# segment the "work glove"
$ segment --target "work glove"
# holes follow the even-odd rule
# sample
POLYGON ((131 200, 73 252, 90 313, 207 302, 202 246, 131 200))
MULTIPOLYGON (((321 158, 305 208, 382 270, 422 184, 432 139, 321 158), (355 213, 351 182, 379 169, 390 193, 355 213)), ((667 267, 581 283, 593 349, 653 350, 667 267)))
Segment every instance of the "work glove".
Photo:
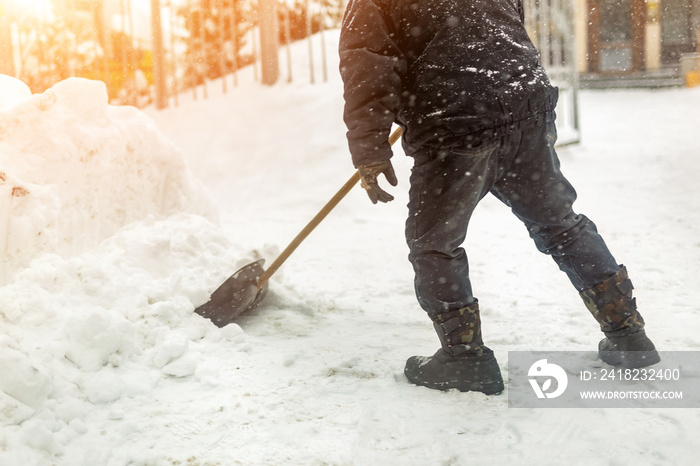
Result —
POLYGON ((391 162, 388 160, 383 162, 367 165, 363 165, 358 168, 361 179, 361 186, 366 190, 369 197, 374 205, 378 201, 384 203, 394 200, 393 196, 380 188, 377 181, 378 175, 383 174, 388 182, 393 186, 397 186, 398 183, 396 175, 391 162))

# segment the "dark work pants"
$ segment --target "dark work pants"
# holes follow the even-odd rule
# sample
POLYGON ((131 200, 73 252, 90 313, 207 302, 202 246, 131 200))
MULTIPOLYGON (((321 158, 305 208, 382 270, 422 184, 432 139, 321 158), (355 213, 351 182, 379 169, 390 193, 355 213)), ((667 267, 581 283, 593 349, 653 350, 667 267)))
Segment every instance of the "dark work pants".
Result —
POLYGON ((620 268, 591 220, 573 212, 572 207, 577 193, 560 171, 560 163, 554 148, 556 129, 553 115, 542 115, 539 122, 532 127, 470 148, 406 148, 408 154, 414 158, 409 201, 409 214, 406 224, 406 238, 410 250, 409 257, 415 272, 415 291, 421 307, 431 315, 463 308, 475 301, 469 277, 469 267, 466 252, 462 247, 472 213, 479 201, 490 192, 509 207, 524 224, 539 250, 553 258, 578 291, 589 289, 614 275, 620 268))

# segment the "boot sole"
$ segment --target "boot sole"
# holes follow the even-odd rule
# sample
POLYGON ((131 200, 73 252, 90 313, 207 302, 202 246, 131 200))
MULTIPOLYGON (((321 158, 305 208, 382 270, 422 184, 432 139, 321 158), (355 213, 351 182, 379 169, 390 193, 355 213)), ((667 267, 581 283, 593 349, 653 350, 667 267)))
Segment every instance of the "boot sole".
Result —
POLYGON ((630 369, 646 367, 660 362, 660 357, 657 351, 625 351, 614 350, 610 351, 599 351, 599 356, 602 361, 613 366, 620 366, 630 369))
POLYGON ((423 386, 427 388, 444 391, 452 389, 456 389, 461 392, 468 392, 472 391, 476 392, 480 392, 486 395, 496 395, 502 393, 504 390, 504 385, 503 381, 497 381, 490 383, 484 383, 476 385, 471 383, 453 382, 447 382, 440 384, 423 383, 416 381, 411 381, 416 385, 423 386))

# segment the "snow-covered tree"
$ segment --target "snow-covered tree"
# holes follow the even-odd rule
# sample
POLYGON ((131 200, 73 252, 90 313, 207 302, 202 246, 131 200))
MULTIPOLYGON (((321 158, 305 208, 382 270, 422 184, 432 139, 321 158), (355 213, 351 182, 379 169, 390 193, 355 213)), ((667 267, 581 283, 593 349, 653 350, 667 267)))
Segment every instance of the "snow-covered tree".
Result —
POLYGON ((185 77, 186 85, 199 84, 205 78, 212 79, 223 75, 230 71, 248 63, 252 60, 250 51, 244 52, 246 44, 246 35, 256 23, 255 11, 246 0, 200 0, 193 2, 189 2, 178 10, 177 14, 184 19, 185 36, 181 38, 186 43, 185 61, 185 77))

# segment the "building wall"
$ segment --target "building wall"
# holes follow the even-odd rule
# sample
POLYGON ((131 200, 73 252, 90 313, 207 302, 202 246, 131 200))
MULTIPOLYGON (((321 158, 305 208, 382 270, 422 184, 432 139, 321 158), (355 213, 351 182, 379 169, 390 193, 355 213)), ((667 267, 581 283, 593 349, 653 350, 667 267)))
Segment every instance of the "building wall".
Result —
MULTIPOLYGON (((637 42, 643 49, 635 62, 634 71, 653 71, 665 66, 677 67, 682 53, 700 52, 700 0, 645 0, 641 2, 633 0, 633 21, 640 25, 636 29, 637 42)), ((583 73, 595 71, 595 66, 591 67, 591 61, 595 62, 595 50, 591 51, 591 43, 595 44, 596 30, 595 12, 596 0, 571 0, 574 4, 574 28, 576 51, 576 60, 578 71, 583 73)))

